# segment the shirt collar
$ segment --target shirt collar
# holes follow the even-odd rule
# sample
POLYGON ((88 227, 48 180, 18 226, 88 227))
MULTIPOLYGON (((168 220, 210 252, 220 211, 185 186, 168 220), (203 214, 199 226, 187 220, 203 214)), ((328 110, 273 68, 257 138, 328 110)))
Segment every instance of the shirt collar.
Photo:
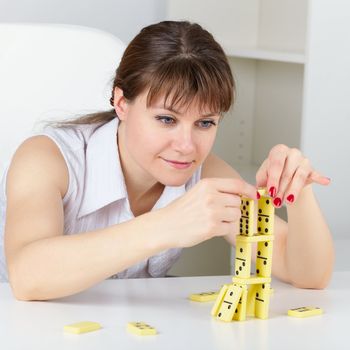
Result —
POLYGON ((119 122, 118 117, 114 119, 95 130, 88 141, 86 152, 86 167, 84 188, 84 192, 80 208, 78 212, 78 218, 89 214, 117 200, 128 197, 120 161, 117 140, 117 131, 119 122))

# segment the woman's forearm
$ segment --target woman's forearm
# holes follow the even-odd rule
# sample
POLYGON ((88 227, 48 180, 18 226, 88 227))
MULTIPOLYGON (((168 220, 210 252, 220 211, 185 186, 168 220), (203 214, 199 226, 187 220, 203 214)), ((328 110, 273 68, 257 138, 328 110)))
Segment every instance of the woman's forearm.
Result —
POLYGON ((157 212, 151 212, 126 222, 103 229, 79 234, 58 236, 36 241, 22 248, 12 260, 9 266, 11 283, 15 296, 22 300, 45 300, 58 298, 79 292, 102 280, 107 278, 161 251, 167 247, 161 245, 161 241, 157 235, 161 233, 157 228, 157 212))
POLYGON ((332 273, 334 262, 334 249, 331 234, 327 224, 321 212, 312 190, 311 185, 307 185, 302 191, 296 203, 288 206, 288 235, 286 249, 286 262, 290 277, 293 284, 299 287, 310 288, 324 288, 328 283, 332 273))

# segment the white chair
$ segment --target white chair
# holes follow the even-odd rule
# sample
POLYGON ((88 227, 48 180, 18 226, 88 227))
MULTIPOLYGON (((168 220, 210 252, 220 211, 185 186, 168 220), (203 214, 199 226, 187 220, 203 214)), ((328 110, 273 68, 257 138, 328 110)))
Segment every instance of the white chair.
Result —
POLYGON ((64 119, 83 114, 111 108, 109 101, 114 75, 125 47, 122 42, 111 34, 96 29, 78 26, 46 24, 0 24, 0 176, 2 173, 14 150, 23 139, 33 131, 40 120, 53 119, 64 119))

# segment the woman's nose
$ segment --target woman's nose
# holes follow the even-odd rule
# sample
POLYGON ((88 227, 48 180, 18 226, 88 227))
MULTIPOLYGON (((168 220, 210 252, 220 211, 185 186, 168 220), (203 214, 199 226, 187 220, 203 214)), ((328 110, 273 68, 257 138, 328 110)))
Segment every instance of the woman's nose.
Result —
POLYGON ((173 142, 175 150, 184 154, 188 154, 193 153, 194 149, 195 149, 193 136, 191 130, 180 129, 178 133, 176 133, 175 137, 173 142))

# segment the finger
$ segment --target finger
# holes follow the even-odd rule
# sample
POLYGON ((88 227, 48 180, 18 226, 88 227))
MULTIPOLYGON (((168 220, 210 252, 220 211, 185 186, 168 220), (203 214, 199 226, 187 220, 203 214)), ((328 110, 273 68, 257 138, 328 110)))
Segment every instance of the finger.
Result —
POLYGON ((278 190, 280 180, 285 164, 287 157, 288 147, 284 145, 279 145, 274 147, 271 151, 269 155, 269 164, 267 172, 268 172, 267 188, 271 197, 275 197, 278 190))
POLYGON ((299 167, 296 171, 293 177, 293 179, 287 191, 286 190, 285 200, 287 204, 291 204, 296 201, 299 196, 301 191, 304 187, 309 174, 308 170, 302 167, 299 167))
POLYGON ((257 193, 256 188, 252 185, 246 182, 242 179, 224 178, 214 178, 216 179, 212 179, 216 187, 217 191, 225 193, 227 193, 245 196, 245 197, 255 199, 257 198, 257 193))
POLYGON ((235 195, 226 193, 221 193, 220 191, 219 196, 219 200, 220 200, 219 204, 224 207, 234 207, 239 208, 241 204, 241 198, 239 195, 235 195))
POLYGON ((240 208, 234 207, 235 208, 230 207, 226 207, 221 211, 220 220, 220 221, 227 222, 236 222, 240 219, 241 215, 241 213, 240 208))
POLYGON ((326 177, 315 171, 312 171, 312 172, 309 176, 307 180, 307 182, 308 184, 313 183, 315 183, 326 186, 330 184, 331 180, 329 177, 326 177))
POLYGON ((222 222, 218 224, 216 232, 215 232, 214 236, 225 236, 237 231, 237 224, 234 222, 222 222))
POLYGON ((276 208, 280 207, 285 199, 287 190, 290 186, 296 172, 299 167, 303 167, 305 171, 309 174, 312 170, 309 161, 303 157, 301 152, 296 149, 291 149, 285 163, 285 166, 281 175, 278 190, 274 199, 273 203, 276 208))
POLYGON ((268 159, 265 159, 265 160, 262 164, 258 170, 256 174, 256 187, 258 188, 262 187, 266 187, 268 176, 267 170, 268 164, 268 159))

